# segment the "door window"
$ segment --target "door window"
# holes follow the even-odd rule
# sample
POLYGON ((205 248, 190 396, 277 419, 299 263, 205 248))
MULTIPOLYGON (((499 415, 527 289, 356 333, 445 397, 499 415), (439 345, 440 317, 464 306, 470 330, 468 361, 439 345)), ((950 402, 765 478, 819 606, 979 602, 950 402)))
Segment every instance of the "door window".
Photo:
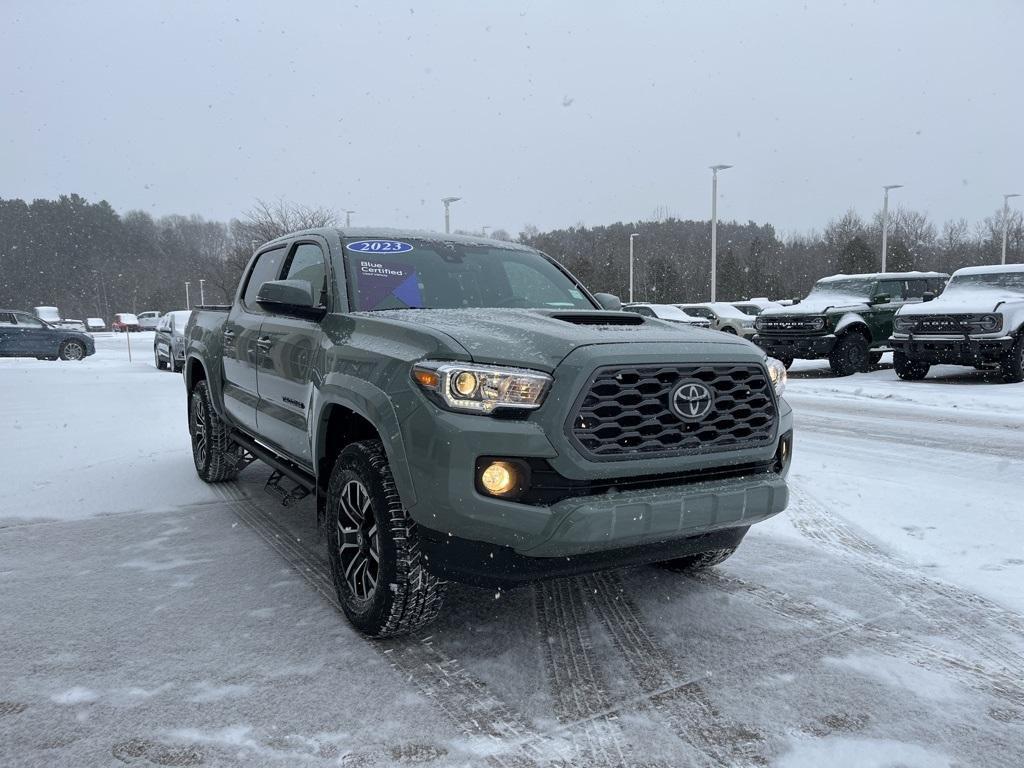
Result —
POLYGON ((243 304, 248 311, 258 313, 262 311, 256 301, 259 289, 265 282, 277 280, 280 274, 284 256, 286 252, 284 248, 278 248, 260 253, 250 273, 243 296, 243 304))
POLYGON ((636 306, 627 308, 627 310, 644 316, 650 317, 654 317, 656 315, 649 307, 636 306))
POLYGON ((905 288, 904 290, 905 281, 899 280, 884 280, 878 282, 874 295, 876 296, 884 294, 888 295, 890 302, 902 301, 904 298, 905 288))
POLYGON ((906 299, 910 301, 923 301, 924 292, 931 289, 927 280, 923 279, 913 279, 907 281, 906 299))
POLYGON ((327 305, 327 274, 324 256, 320 247, 312 243, 300 243, 295 248, 285 268, 282 279, 291 280, 303 280, 309 282, 315 292, 319 291, 319 304, 323 306, 327 305))
POLYGON ((37 328, 44 328, 45 324, 40 320, 30 315, 19 313, 15 315, 17 324, 22 327, 37 328))
POLYGON ((8 313, 0 312, 0 326, 15 326, 15 319, 13 313, 8 313))

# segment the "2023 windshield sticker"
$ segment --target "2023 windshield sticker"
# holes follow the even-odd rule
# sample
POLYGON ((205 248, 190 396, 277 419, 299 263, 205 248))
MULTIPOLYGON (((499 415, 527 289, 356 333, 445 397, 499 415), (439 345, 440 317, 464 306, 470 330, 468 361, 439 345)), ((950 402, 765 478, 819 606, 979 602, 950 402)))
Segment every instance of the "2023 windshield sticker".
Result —
POLYGON ((406 253, 415 249, 410 243, 400 241, 381 239, 372 239, 352 242, 345 245, 346 249, 353 252, 362 253, 380 253, 385 254, 406 253))

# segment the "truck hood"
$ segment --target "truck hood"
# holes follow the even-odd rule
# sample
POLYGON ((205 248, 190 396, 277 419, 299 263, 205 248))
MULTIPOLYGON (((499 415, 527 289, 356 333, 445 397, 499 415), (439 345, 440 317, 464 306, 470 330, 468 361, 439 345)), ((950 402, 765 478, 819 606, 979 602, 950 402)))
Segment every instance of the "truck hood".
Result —
POLYGON ((624 342, 672 342, 680 344, 681 355, 688 346, 696 354, 702 345, 736 346, 738 356, 744 357, 758 350, 751 344, 731 335, 623 312, 529 309, 424 309, 376 311, 362 315, 443 333, 454 340, 469 353, 473 361, 551 371, 574 349, 595 344, 620 344, 624 342))
POLYGON ((1015 308, 1024 307, 1024 296, 1018 293, 1013 293, 996 290, 977 290, 963 289, 949 293, 944 293, 932 301, 905 305, 900 310, 898 314, 902 316, 918 316, 951 313, 986 313, 1004 309, 1009 305, 1015 308))
POLYGON ((836 294, 829 296, 815 296, 809 297, 794 305, 766 309, 757 317, 776 316, 787 316, 820 315, 828 310, 861 312, 869 308, 863 297, 836 294))

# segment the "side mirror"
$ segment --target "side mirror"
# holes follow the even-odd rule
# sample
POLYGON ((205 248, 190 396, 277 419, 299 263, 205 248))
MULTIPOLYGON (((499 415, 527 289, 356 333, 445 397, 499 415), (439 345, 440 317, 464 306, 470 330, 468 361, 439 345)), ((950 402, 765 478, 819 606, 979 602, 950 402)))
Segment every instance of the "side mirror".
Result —
POLYGON ((594 293, 594 297, 602 308, 609 311, 621 311, 622 307, 621 300, 615 295, 607 293, 594 293))
POLYGON ((925 291, 922 296, 923 302, 928 302, 934 300, 936 295, 933 291, 925 291))
POLYGON ((326 312, 326 308, 315 304, 313 287, 309 281, 301 280, 279 280, 265 282, 260 286, 257 296, 257 303, 268 312, 276 314, 290 315, 307 319, 319 320, 326 312))
POLYGON ((885 304, 890 302, 891 298, 889 294, 878 294, 871 298, 871 305, 885 304))

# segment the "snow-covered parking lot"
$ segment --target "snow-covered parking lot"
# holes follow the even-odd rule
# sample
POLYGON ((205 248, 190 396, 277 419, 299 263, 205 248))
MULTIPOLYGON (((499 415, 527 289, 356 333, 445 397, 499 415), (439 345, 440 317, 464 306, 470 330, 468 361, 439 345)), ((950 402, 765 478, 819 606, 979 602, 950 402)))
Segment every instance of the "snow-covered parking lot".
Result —
POLYGON ((645 567, 560 581, 511 592, 458 588, 439 622, 412 638, 375 642, 358 637, 337 610, 309 501, 286 509, 261 489, 270 471, 256 463, 235 485, 206 486, 196 478, 189 450, 181 377, 152 367, 152 334, 133 334, 134 364, 127 361, 124 337, 100 337, 97 355, 81 363, 0 360, 0 386, 3 489, 0 506, 0 766, 200 765, 490 766, 1021 766, 1024 751, 1024 385, 1003 385, 972 369, 938 367, 924 383, 899 382, 886 362, 870 373, 834 380, 820 364, 795 364, 788 392, 798 427, 790 511, 752 530, 735 557, 697 579, 645 567))

